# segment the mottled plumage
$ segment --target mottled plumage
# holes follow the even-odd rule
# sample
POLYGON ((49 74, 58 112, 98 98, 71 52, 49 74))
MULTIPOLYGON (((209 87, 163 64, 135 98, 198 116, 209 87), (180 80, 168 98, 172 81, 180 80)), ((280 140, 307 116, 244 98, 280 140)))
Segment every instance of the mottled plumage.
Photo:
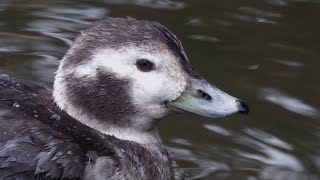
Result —
POLYGON ((112 178, 119 179, 171 179, 173 175, 169 158, 162 160, 157 158, 157 153, 161 153, 164 157, 168 157, 165 148, 161 146, 147 147, 133 142, 123 141, 111 136, 104 135, 80 123, 56 107, 52 102, 51 95, 51 91, 40 86, 27 82, 14 79, 6 75, 0 75, 0 82, 0 177, 7 179, 97 179, 98 176, 102 176, 102 179, 112 178))
POLYGON ((172 113, 177 109, 188 111, 208 117, 221 117, 240 112, 248 113, 248 107, 241 101, 223 92, 211 85, 195 72, 189 62, 180 42, 173 33, 159 23, 146 21, 139 21, 132 18, 108 18, 93 24, 89 29, 82 32, 62 60, 56 74, 53 91, 47 89, 29 82, 14 79, 6 75, 0 75, 0 179, 79 179, 92 180, 115 179, 167 180, 172 179, 174 175, 171 161, 167 151, 162 143, 156 126, 159 120, 172 113), (141 68, 139 64, 142 60, 147 63, 146 67, 141 68))

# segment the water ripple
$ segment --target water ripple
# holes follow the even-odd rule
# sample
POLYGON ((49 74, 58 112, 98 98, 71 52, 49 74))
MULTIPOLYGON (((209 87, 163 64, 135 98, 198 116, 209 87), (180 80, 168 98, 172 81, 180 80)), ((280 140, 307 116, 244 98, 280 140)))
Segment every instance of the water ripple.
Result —
POLYGON ((293 155, 264 143, 257 140, 252 137, 246 136, 241 136, 236 139, 242 144, 246 144, 248 147, 252 147, 260 153, 253 153, 249 152, 239 151, 239 155, 240 155, 246 158, 256 160, 268 165, 278 166, 279 167, 288 168, 294 171, 298 171, 299 172, 304 171, 304 167, 298 159, 293 155), (259 154, 262 153, 264 154, 259 154))
POLYGON ((221 40, 215 37, 210 36, 206 35, 194 34, 196 35, 193 35, 187 36, 191 39, 197 40, 201 41, 206 42, 216 43, 221 41, 221 40))
POLYGON ((288 0, 266 0, 264 1, 272 5, 279 6, 287 6, 288 4, 288 0))
POLYGON ((45 36, 53 38, 61 41, 68 45, 72 44, 74 37, 74 33, 72 32, 77 32, 85 28, 95 20, 101 19, 109 13, 109 9, 105 8, 94 7, 86 5, 79 5, 71 7, 66 7, 62 5, 55 5, 48 7, 33 11, 31 15, 38 17, 27 23, 28 25, 25 30, 39 33, 45 36))
POLYGON ((199 17, 193 17, 191 18, 190 18, 186 24, 186 25, 195 26, 205 26, 206 25, 204 21, 199 17))
POLYGON ((238 8, 239 11, 244 13, 256 16, 261 16, 273 18, 281 18, 282 16, 283 15, 277 12, 268 11, 259 9, 257 8, 247 6, 243 6, 238 8))
POLYGON ((237 9, 238 12, 225 12, 225 14, 227 17, 231 17, 231 18, 246 22, 251 22, 269 24, 277 24, 278 19, 282 17, 282 14, 275 12, 263 10, 253 7, 246 6, 242 6, 237 9))
MULTIPOLYGON (((86 5, 87 6, 83 6, 69 7, 67 8, 63 6, 52 6, 45 11, 45 12, 49 13, 53 15, 57 15, 58 14, 60 18, 65 18, 69 20, 79 20, 75 22, 82 22, 85 20, 94 20, 103 18, 105 15, 109 13, 109 10, 105 8, 94 7, 86 5)), ((39 15, 43 17, 43 13, 39 15)))
POLYGON ((44 82, 47 84, 51 84, 53 81, 54 73, 58 67, 59 63, 59 61, 56 57, 49 55, 35 52, 35 53, 28 54, 34 57, 34 59, 30 65, 31 68, 29 69, 33 69, 33 73, 36 74, 40 81, 44 82))
POLYGON ((0 31, 0 39, 1 37, 0 46, 0 52, 6 52, 4 53, 13 52, 22 52, 31 50, 38 51, 46 51, 50 49, 55 49, 53 50, 59 51, 58 47, 46 42, 50 39, 43 36, 42 36, 31 34, 8 33, 1 33, 0 31))
POLYGON ((184 173, 188 174, 186 178, 187 179, 199 179, 207 177, 211 174, 218 171, 229 171, 229 167, 226 164, 214 161, 207 158, 204 158, 191 152, 190 150, 181 148, 174 147, 170 147, 166 146, 167 149, 173 159, 178 160, 187 161, 192 163, 196 165, 196 167, 183 168, 184 173))
POLYGON ((231 136, 232 134, 233 133, 224 128, 220 126, 208 124, 206 124, 203 126, 207 129, 209 129, 209 130, 221 135, 226 136, 231 136))
POLYGON ((292 67, 300 67, 304 65, 304 64, 300 62, 295 60, 281 59, 272 59, 272 61, 276 62, 276 63, 292 67))
POLYGON ((273 146, 282 148, 288 150, 293 150, 293 149, 292 145, 291 145, 277 137, 264 131, 257 129, 249 128, 245 128, 243 131, 247 134, 263 142, 273 146))
POLYGON ((112 4, 131 4, 148 7, 158 9, 162 9, 175 10, 182 9, 186 7, 186 3, 181 1, 167 0, 157 0, 159 1, 151 0, 104 0, 104 2, 112 4))
POLYGON ((319 110, 304 102, 303 101, 291 96, 272 88, 263 88, 260 90, 260 94, 261 98, 265 100, 273 103, 292 112, 300 114, 306 116, 315 118, 319 117, 319 110))
POLYGON ((189 146, 191 146, 193 144, 186 139, 178 138, 174 138, 170 141, 172 142, 180 145, 189 146))
POLYGON ((259 179, 263 179, 282 180, 319 180, 318 176, 317 175, 306 172, 296 172, 289 169, 276 167, 268 166, 267 165, 259 174, 259 179))

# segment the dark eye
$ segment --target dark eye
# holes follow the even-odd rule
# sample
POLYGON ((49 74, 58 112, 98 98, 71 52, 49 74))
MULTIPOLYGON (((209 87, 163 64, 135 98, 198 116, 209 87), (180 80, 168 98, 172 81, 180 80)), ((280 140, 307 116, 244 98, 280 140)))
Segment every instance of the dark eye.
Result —
POLYGON ((136 65, 139 70, 144 72, 148 72, 155 69, 155 67, 153 63, 148 60, 144 59, 139 59, 138 61, 137 59, 136 65))

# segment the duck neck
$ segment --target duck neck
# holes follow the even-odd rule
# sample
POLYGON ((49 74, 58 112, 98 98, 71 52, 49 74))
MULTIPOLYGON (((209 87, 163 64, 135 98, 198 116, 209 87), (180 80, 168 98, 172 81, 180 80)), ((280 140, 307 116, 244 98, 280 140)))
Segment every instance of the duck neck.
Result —
MULTIPOLYGON (((130 141, 144 145, 161 145, 162 143, 158 130, 155 123, 149 124, 143 123, 145 124, 140 124, 134 120, 130 119, 122 119, 123 122, 131 122, 127 124, 125 123, 120 125, 119 127, 119 123, 112 123, 112 121, 104 121, 93 118, 84 114, 79 115, 79 114, 70 113, 67 111, 68 114, 74 118, 87 126, 100 132, 107 135, 114 136, 121 140, 125 140, 130 141)), ((152 122, 155 120, 145 120, 140 118, 140 122, 152 122)))
POLYGON ((157 145, 162 144, 162 142, 158 131, 156 127, 153 128, 148 130, 144 130, 136 129, 132 127, 119 127, 112 125, 104 125, 106 126, 102 126, 90 127, 94 129, 95 129, 104 134, 114 136, 119 139, 124 140, 131 141, 144 145, 157 145))

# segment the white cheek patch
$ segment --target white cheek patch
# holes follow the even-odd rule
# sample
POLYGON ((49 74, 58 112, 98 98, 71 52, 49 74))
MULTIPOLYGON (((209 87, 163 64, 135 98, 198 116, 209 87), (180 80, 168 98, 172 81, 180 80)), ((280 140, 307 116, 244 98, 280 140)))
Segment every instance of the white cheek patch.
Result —
MULTIPOLYGON (((109 49, 97 51, 91 62, 93 66, 106 68, 106 70, 114 73, 118 78, 127 78, 131 80, 132 89, 128 91, 132 98, 133 104, 140 109, 145 116, 150 116, 150 118, 161 118, 167 114, 167 111, 162 103, 166 101, 171 101, 179 97, 186 87, 188 76, 181 66, 178 59, 165 49, 157 53, 141 51, 136 47, 128 48, 127 46, 125 50, 117 50, 109 49), (137 68, 135 64, 138 59, 146 59, 152 61, 155 65, 156 69, 149 72, 142 72, 137 68)), ((81 75, 88 75, 93 72, 86 70, 82 70, 86 66, 80 67, 76 71, 84 74, 81 75)))

